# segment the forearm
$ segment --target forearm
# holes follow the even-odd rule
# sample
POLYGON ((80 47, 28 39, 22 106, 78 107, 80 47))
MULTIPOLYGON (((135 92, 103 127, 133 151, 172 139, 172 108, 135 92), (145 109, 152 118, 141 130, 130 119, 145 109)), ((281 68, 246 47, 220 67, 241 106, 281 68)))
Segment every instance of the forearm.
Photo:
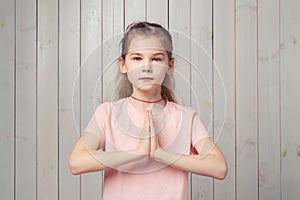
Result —
POLYGON ((70 168, 72 173, 75 174, 80 174, 88 172, 99 171, 103 170, 107 168, 117 168, 123 165, 142 159, 145 155, 136 153, 135 151, 121 151, 109 152, 93 150, 81 150, 77 152, 73 152, 70 158, 70 168))
POLYGON ((199 155, 185 155, 187 154, 181 155, 176 153, 172 153, 161 149, 159 150, 153 154, 152 158, 157 161, 181 170, 197 174, 211 177, 219 179, 224 179, 227 173, 227 166, 226 162, 223 157, 218 156, 211 154, 209 154, 202 158, 201 159, 199 155))

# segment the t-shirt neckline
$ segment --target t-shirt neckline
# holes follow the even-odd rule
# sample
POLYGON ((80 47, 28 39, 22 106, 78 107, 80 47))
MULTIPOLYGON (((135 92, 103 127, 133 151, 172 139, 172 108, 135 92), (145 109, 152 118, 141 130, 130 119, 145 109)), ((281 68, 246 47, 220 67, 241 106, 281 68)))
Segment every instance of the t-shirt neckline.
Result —
MULTIPOLYGON (((137 114, 142 115, 144 116, 146 112, 141 111, 136 108, 130 103, 129 98, 128 96, 126 99, 128 105, 128 109, 129 109, 133 112, 137 114)), ((160 112, 153 114, 153 116, 159 116, 165 113, 166 113, 166 111, 169 106, 169 101, 166 101, 166 102, 163 108, 160 112)))

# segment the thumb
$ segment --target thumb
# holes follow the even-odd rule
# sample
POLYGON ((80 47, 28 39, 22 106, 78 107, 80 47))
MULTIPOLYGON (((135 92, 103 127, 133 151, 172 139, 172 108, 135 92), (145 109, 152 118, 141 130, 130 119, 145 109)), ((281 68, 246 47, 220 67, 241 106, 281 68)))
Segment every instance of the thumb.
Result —
POLYGON ((145 114, 144 123, 143 129, 144 128, 151 126, 150 125, 149 113, 148 109, 145 114))
POLYGON ((150 137, 153 137, 155 135, 155 131, 154 127, 152 113, 150 109, 148 113, 149 117, 149 125, 150 133, 150 137))
POLYGON ((140 139, 144 139, 149 138, 150 126, 149 111, 147 110, 145 114, 144 123, 142 129, 142 131, 140 135, 140 139))

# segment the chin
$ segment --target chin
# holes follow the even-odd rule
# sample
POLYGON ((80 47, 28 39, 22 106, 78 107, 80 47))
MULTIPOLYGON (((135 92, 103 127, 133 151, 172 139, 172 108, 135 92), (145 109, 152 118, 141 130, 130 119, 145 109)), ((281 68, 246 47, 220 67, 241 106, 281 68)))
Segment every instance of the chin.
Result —
POLYGON ((148 84, 146 85, 140 86, 135 90, 143 91, 144 92, 156 90, 161 88, 161 85, 159 84, 148 84))

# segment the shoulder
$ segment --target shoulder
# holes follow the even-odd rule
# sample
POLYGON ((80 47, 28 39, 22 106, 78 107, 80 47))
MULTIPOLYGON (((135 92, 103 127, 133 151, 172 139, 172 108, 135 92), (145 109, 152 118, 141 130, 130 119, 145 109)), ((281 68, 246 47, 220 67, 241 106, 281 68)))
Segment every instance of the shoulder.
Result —
POLYGON ((101 113, 105 112, 104 113, 110 112, 109 111, 111 107, 111 102, 103 102, 105 103, 100 103, 102 104, 98 105, 95 112, 97 113, 101 112, 101 113))
POLYGON ((168 115, 175 116, 178 118, 178 117, 184 121, 188 123, 191 123, 194 119, 196 115, 197 117, 197 112, 192 108, 188 106, 183 106, 173 102, 168 102, 168 106, 167 109, 168 115))
POLYGON ((127 103, 126 98, 125 98, 112 102, 104 102, 97 106, 96 110, 99 110, 109 112, 111 111, 113 107, 122 107, 127 103))
POLYGON ((188 106, 183 106, 173 102, 168 102, 168 111, 171 112, 181 113, 185 115, 194 115, 196 114, 195 110, 192 110, 194 109, 188 106))

